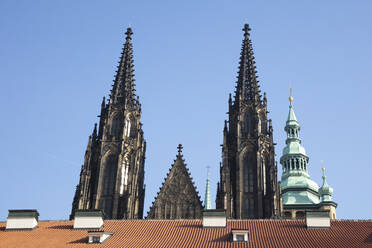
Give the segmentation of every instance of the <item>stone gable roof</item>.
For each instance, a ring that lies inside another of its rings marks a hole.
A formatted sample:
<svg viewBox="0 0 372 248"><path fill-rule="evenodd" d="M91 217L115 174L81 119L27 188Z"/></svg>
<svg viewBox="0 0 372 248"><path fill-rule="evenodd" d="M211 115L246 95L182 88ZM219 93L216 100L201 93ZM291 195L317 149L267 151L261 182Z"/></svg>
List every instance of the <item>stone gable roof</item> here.
<svg viewBox="0 0 372 248"><path fill-rule="evenodd" d="M179 151L177 157L169 171L155 199L148 213L147 219L192 219L201 217L201 212L203 208L201 200L184 160L181 151L183 146L179 145Z"/></svg>

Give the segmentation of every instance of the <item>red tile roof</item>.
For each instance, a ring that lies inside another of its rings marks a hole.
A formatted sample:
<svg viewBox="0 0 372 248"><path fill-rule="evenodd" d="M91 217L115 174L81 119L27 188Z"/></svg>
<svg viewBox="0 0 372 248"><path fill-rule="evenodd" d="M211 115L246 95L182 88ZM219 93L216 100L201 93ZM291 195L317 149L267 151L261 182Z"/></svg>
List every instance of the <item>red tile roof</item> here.
<svg viewBox="0 0 372 248"><path fill-rule="evenodd" d="M339 220L331 221L331 229L307 229L304 220L228 220L226 228L202 228L202 220L105 220L103 231L114 233L112 237L102 244L88 244L88 230L72 230L73 221L39 221L38 228L31 231L5 231L6 222L0 222L0 248L25 247L125 247L199 247L304 247L335 247L339 248L362 247L372 247L372 221L359 221ZM231 229L238 229L249 230L249 242L243 242L235 243L231 242Z"/></svg>

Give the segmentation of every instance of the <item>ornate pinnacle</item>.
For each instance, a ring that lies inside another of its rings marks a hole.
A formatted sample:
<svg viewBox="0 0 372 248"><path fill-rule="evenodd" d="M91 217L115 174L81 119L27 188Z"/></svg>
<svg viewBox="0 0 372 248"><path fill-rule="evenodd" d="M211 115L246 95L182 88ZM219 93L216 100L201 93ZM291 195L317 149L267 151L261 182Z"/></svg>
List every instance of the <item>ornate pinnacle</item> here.
<svg viewBox="0 0 372 248"><path fill-rule="evenodd" d="M93 134L96 135L97 133L97 123L95 123L94 126Z"/></svg>

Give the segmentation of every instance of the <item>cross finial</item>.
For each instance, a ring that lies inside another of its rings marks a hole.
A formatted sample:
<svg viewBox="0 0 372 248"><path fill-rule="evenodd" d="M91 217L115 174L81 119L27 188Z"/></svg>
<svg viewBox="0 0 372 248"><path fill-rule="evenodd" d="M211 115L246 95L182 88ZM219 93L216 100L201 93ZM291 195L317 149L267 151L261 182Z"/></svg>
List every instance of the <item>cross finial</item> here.
<svg viewBox="0 0 372 248"><path fill-rule="evenodd" d="M207 170L207 176L209 179L210 174L209 170L210 172L210 166L208 165L206 166Z"/></svg>
<svg viewBox="0 0 372 248"><path fill-rule="evenodd" d="M129 39L131 39L131 35L133 34L131 27L128 27L126 32L125 35L126 33L126 37L127 41Z"/></svg>
<svg viewBox="0 0 372 248"><path fill-rule="evenodd" d="M178 148L178 155L181 155L183 147L182 148L182 144L179 144L177 148Z"/></svg>
<svg viewBox="0 0 372 248"><path fill-rule="evenodd" d="M249 31L252 29L250 29L248 24L245 24L243 29L242 29L244 32L245 39L246 38L250 37L249 36Z"/></svg>

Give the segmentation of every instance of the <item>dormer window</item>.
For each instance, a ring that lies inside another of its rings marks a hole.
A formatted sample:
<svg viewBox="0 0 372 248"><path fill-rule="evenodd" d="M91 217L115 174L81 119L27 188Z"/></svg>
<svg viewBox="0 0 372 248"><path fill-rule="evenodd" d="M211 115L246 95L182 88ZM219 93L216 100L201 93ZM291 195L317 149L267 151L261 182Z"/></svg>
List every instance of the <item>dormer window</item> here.
<svg viewBox="0 0 372 248"><path fill-rule="evenodd" d="M114 233L108 232L103 232L97 231L95 232L88 232L88 243L95 244L99 243L103 243L109 239L113 234Z"/></svg>
<svg viewBox="0 0 372 248"><path fill-rule="evenodd" d="M247 230L232 230L232 241L235 242L248 242L249 240L249 231Z"/></svg>
<svg viewBox="0 0 372 248"><path fill-rule="evenodd" d="M92 243L100 243L100 236L93 236L92 239Z"/></svg>

